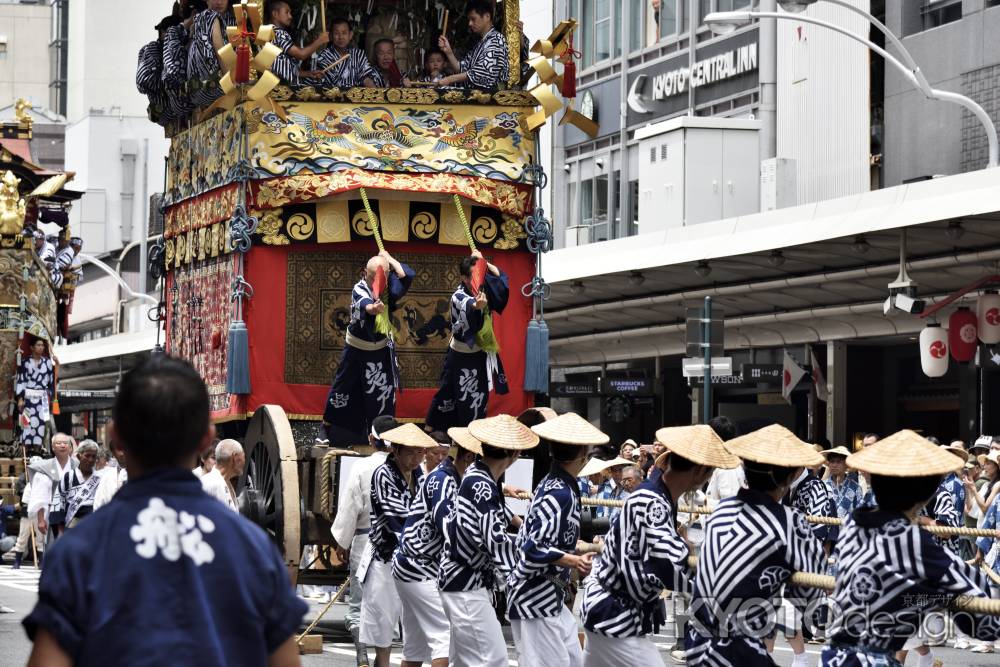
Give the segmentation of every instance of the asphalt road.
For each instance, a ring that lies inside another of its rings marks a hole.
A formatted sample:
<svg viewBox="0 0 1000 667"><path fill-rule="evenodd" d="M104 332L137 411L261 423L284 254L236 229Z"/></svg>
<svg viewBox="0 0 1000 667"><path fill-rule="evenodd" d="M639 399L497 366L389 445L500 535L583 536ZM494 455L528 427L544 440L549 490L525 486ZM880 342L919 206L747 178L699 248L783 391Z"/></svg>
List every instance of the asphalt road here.
<svg viewBox="0 0 1000 667"><path fill-rule="evenodd" d="M0 667L21 667L26 664L31 645L20 624L22 618L29 613L36 600L38 571L28 565L19 571L12 570L7 563L0 565L0 605L13 609L13 613L0 613ZM314 631L324 637L324 654L303 656L302 664L308 666L355 667L353 645L342 627L346 604L335 604ZM935 657L942 659L945 666L1000 667L1000 654L981 655L939 647L934 649ZM791 665L792 653L790 648L780 640L774 655L776 663L784 667ZM673 665L668 652L673 640L669 635L654 637L666 665ZM811 667L818 664L820 646L807 645ZM306 620L313 619L324 605L310 600L310 611ZM511 667L517 666L512 643L508 641ZM398 644L391 660L392 665L401 664ZM916 665L916 655L911 653L906 665Z"/></svg>

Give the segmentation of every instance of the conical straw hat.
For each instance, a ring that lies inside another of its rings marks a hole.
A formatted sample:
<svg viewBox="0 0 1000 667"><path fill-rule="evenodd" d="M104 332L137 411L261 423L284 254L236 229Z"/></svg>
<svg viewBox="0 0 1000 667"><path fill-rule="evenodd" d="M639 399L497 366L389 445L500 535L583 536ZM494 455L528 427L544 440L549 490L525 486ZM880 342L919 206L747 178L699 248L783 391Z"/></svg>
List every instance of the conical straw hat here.
<svg viewBox="0 0 1000 667"><path fill-rule="evenodd" d="M401 426L395 428L384 432L380 435L380 438L390 443L409 447L422 448L436 448L439 444L414 423L406 423Z"/></svg>
<svg viewBox="0 0 1000 667"><path fill-rule="evenodd" d="M824 457L809 444L802 441L786 428L776 423L726 442L725 447L729 452L747 461L792 468L801 467L811 467L824 463Z"/></svg>
<svg viewBox="0 0 1000 667"><path fill-rule="evenodd" d="M895 477L912 477L942 475L958 470L963 467L963 463L959 458L942 447L935 445L911 430L902 430L850 456L846 462L851 468L872 474Z"/></svg>
<svg viewBox="0 0 1000 667"><path fill-rule="evenodd" d="M502 414L496 416L474 421L469 424L468 430L470 435L477 439L483 444L501 449L512 450L523 450L530 449L538 445L540 438L529 428L510 415Z"/></svg>
<svg viewBox="0 0 1000 667"><path fill-rule="evenodd" d="M656 440L667 448L668 452L672 452L697 464L726 469L737 468L740 464L739 459L728 452L723 446L723 442L711 427L707 425L692 425L690 426L668 427L656 430ZM656 463L661 466L665 454L657 458Z"/></svg>
<svg viewBox="0 0 1000 667"><path fill-rule="evenodd" d="M556 418L557 414L554 410L548 407L534 407L524 410L516 419L523 424L530 427L535 425Z"/></svg>
<svg viewBox="0 0 1000 667"><path fill-rule="evenodd" d="M610 441L610 437L602 432L582 417L575 413L569 412L532 426L531 430L540 437L555 443L585 446L597 446L606 444Z"/></svg>
<svg viewBox="0 0 1000 667"><path fill-rule="evenodd" d="M590 476L598 473L608 468L611 462L606 460L599 459L595 457L596 458L591 458L577 476L581 478Z"/></svg>
<svg viewBox="0 0 1000 667"><path fill-rule="evenodd" d="M447 430L447 433L458 446L479 455L482 455L482 450L481 443L469 434L468 428L464 427L452 427Z"/></svg>

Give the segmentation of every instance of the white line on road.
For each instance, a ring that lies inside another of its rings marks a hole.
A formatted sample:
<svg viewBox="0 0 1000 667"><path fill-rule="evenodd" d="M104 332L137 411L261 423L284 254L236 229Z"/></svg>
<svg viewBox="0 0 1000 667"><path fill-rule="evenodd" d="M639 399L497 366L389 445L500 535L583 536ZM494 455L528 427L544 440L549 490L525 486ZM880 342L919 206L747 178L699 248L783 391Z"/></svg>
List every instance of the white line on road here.
<svg viewBox="0 0 1000 667"><path fill-rule="evenodd" d="M356 655L353 645L345 645L347 646L351 646L351 648L339 648L344 644L339 644L337 645L324 645L323 652L343 655L353 657ZM401 657L394 656L390 658L390 663L394 665L401 665ZM513 660L508 660L509 667L518 667L518 663ZM370 651L375 650L370 647L369 648Z"/></svg>

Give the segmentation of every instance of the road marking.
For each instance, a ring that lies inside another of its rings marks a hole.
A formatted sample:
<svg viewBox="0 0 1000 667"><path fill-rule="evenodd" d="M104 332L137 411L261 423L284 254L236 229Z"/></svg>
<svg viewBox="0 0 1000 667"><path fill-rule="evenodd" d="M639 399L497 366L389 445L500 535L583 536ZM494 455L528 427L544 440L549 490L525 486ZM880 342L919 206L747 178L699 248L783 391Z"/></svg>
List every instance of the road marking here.
<svg viewBox="0 0 1000 667"><path fill-rule="evenodd" d="M40 574L39 570L26 568L18 570L4 568L0 570L0 586L36 593L38 590L38 581Z"/></svg>
<svg viewBox="0 0 1000 667"><path fill-rule="evenodd" d="M323 652L327 653L338 654L355 658L356 654L352 644L324 644ZM390 664L397 665L401 665L401 656L393 655L390 659ZM509 659L507 664L511 667L518 667L518 663L514 660ZM372 647L369 647L370 657L374 650ZM350 648L339 648L343 646L350 646Z"/></svg>

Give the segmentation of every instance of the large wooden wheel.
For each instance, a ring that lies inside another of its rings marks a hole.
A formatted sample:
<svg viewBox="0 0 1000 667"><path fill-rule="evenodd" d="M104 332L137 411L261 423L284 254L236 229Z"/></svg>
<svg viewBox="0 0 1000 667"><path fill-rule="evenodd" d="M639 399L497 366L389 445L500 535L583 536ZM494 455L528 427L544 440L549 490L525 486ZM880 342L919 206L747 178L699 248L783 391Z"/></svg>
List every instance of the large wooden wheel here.
<svg viewBox="0 0 1000 667"><path fill-rule="evenodd" d="M257 409L249 423L244 444L247 463L238 483L244 498L240 513L272 535L283 556L293 582L297 579L301 555L301 522L298 465L292 431L284 410L278 405L264 405Z"/></svg>

